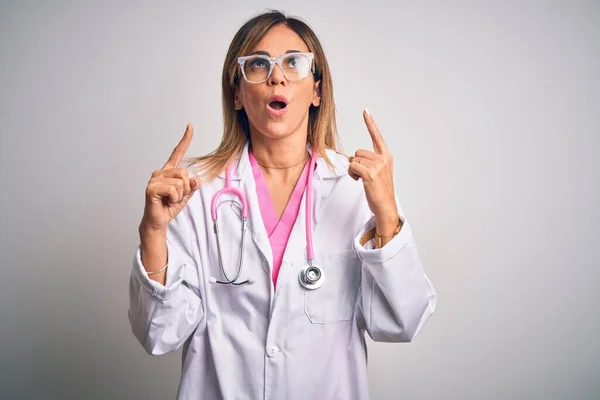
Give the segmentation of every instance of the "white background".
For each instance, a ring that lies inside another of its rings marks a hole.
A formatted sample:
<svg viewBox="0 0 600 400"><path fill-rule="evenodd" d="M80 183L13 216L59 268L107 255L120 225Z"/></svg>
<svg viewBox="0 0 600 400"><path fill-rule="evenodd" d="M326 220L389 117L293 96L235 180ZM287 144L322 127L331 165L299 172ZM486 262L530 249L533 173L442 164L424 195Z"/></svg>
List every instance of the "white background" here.
<svg viewBox="0 0 600 400"><path fill-rule="evenodd" d="M369 369L373 399L473 399L598 398L600 394L599 298L600 268L600 189L599 137L600 5L591 1L468 1L387 2L376 0L344 6L309 0L254 3L250 1L186 2L0 2L0 366L0 398L121 399L174 399L180 372L180 353L155 358L146 354L130 332L127 317L127 292L147 182L152 171L162 166L190 120L197 130L187 156L204 154L214 149L222 136L220 78L223 59L235 31L249 17L270 7L304 18L320 36L332 69L340 132L346 153L372 146L360 112L369 107L395 157L395 187L413 228L425 267L439 295L437 311L413 344L370 344Z"/></svg>

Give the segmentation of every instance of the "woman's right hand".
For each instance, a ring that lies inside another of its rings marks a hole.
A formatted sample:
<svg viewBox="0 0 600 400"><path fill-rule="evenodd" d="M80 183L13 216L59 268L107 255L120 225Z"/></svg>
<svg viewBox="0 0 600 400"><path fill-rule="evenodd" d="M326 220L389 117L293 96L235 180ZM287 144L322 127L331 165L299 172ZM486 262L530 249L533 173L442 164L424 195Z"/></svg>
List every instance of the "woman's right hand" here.
<svg viewBox="0 0 600 400"><path fill-rule="evenodd" d="M184 157L193 136L193 125L188 124L183 137L172 153L169 159L161 169L153 172L146 188L145 207L140 229L147 232L153 232L166 233L169 222L175 218L200 186L200 181L198 177L190 178L187 169L178 167Z"/></svg>

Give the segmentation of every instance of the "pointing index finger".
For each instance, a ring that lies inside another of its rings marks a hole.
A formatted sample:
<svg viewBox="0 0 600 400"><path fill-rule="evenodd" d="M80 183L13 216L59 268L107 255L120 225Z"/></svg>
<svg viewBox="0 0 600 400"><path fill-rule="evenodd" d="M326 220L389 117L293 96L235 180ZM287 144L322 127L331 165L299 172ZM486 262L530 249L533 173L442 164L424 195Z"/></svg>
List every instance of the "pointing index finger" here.
<svg viewBox="0 0 600 400"><path fill-rule="evenodd" d="M176 168L180 164L184 157L193 136L193 127L191 123L188 123L184 134L182 138L178 144L172 152L170 157L162 169L169 168Z"/></svg>
<svg viewBox="0 0 600 400"><path fill-rule="evenodd" d="M369 110L365 109L363 113L363 117L368 130L370 135L372 139L374 149L376 153L381 154L387 151L387 147L384 141L381 133L376 125L374 120Z"/></svg>

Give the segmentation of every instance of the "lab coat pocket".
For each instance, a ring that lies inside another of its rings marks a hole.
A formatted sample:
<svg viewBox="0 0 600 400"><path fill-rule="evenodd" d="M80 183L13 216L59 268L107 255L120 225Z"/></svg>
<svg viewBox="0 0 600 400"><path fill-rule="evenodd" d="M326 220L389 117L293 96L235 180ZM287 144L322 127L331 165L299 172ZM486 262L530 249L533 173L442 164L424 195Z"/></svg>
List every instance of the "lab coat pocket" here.
<svg viewBox="0 0 600 400"><path fill-rule="evenodd" d="M360 259L355 251L349 250L322 254L316 257L316 265L322 268L324 275L324 282L320 288L312 290L304 289L304 303L305 313L311 322L316 324L333 323L349 320L353 317L360 280L360 270L361 264Z"/></svg>

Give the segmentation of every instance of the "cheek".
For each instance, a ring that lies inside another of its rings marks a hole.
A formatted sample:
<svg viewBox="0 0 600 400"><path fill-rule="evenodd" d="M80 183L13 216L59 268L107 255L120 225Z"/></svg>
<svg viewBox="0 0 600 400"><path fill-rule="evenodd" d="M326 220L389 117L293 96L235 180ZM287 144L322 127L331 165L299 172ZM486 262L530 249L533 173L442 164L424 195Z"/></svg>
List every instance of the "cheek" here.
<svg viewBox="0 0 600 400"><path fill-rule="evenodd" d="M302 87L298 94L299 94L298 98L300 99L301 97L303 104L304 104L308 107L312 102L314 91L314 87L312 83L311 82L307 82L307 84Z"/></svg>
<svg viewBox="0 0 600 400"><path fill-rule="evenodd" d="M297 89L294 98L294 113L296 117L301 119L307 114L310 107L312 103L313 95L313 87L310 83L307 85L303 85Z"/></svg>
<svg viewBox="0 0 600 400"><path fill-rule="evenodd" d="M259 111L262 104L262 98L259 93L251 90L245 90L242 95L243 105L247 113L251 115Z"/></svg>

